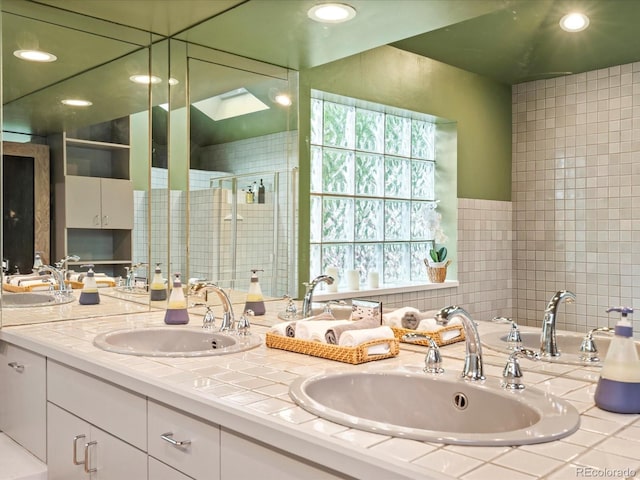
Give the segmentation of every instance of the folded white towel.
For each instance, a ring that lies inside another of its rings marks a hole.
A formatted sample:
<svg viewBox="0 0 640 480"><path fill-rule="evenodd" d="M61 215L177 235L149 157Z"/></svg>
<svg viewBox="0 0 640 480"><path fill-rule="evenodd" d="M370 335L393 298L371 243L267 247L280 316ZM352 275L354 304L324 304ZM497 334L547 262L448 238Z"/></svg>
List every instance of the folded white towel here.
<svg viewBox="0 0 640 480"><path fill-rule="evenodd" d="M297 322L295 330L295 338L306 340L317 341L326 343L325 334L329 328L343 324L347 324L351 320L318 320L316 321L303 321Z"/></svg>
<svg viewBox="0 0 640 480"><path fill-rule="evenodd" d="M293 323L295 323L295 321L287 321L285 322L281 322L272 326L270 330L271 333L275 333L275 334L283 336L287 336L286 333L287 326L288 326Z"/></svg>
<svg viewBox="0 0 640 480"><path fill-rule="evenodd" d="M339 340L339 345L341 346L354 347L370 341L382 339L395 339L394 334L389 326L381 326L376 328L355 330L350 330L342 333ZM381 344L368 347L368 354L373 355L386 354L390 352L390 347L389 343L381 343Z"/></svg>
<svg viewBox="0 0 640 480"><path fill-rule="evenodd" d="M419 309L412 307L403 307L394 311L386 313L382 315L384 325L392 326L397 327L402 327L401 320L405 313L419 313Z"/></svg>
<svg viewBox="0 0 640 480"><path fill-rule="evenodd" d="M435 318L426 318L422 320L418 326L417 331L434 332L446 327L441 325L436 322ZM447 331L440 334L442 341L448 341L461 336L461 329L454 329ZM454 317L448 322L447 326L463 325L461 321L458 317Z"/></svg>
<svg viewBox="0 0 640 480"><path fill-rule="evenodd" d="M48 282L47 279L42 279L38 280L34 280L24 281L20 282L19 286L24 287L31 287L32 289L35 287L41 287L45 289L52 285L56 285L55 281Z"/></svg>
<svg viewBox="0 0 640 480"><path fill-rule="evenodd" d="M8 277L9 279L8 284L16 286L27 286L23 283L33 281L42 282L47 280L52 277L49 275L39 275L15 275Z"/></svg>

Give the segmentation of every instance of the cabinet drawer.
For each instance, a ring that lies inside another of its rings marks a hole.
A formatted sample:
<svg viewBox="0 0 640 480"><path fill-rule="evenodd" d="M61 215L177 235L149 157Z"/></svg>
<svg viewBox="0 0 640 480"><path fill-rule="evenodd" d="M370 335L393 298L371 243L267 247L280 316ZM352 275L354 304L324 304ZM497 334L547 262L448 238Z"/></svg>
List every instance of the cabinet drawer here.
<svg viewBox="0 0 640 480"><path fill-rule="evenodd" d="M42 356L4 342L0 342L0 429L6 433L14 440L32 453L42 461L46 461L46 359Z"/></svg>
<svg viewBox="0 0 640 480"><path fill-rule="evenodd" d="M150 400L148 404L148 453L154 457L184 473L197 479L215 480L219 478L219 456L220 434L219 427ZM182 446L174 445L161 437L166 434L172 434L167 437L176 441L187 441L191 443Z"/></svg>
<svg viewBox="0 0 640 480"><path fill-rule="evenodd" d="M148 471L149 473L149 479L154 480L192 480L191 478L183 474L159 461L152 457L149 457Z"/></svg>
<svg viewBox="0 0 640 480"><path fill-rule="evenodd" d="M48 400L69 411L90 423L145 451L147 446L146 437L146 398L112 384L49 360L47 366L47 392Z"/></svg>

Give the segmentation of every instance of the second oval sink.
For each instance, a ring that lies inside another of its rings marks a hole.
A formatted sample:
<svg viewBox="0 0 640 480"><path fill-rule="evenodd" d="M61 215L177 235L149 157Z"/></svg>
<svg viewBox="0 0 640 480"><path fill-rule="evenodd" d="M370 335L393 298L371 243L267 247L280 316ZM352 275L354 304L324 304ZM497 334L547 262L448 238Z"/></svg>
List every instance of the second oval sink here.
<svg viewBox="0 0 640 480"><path fill-rule="evenodd" d="M235 353L254 348L261 344L260 337L254 335L242 336L229 335L224 333L185 327L155 327L153 328L145 328L117 330L98 335L94 339L94 345L104 350L116 353L143 356L168 357L189 357L221 355Z"/></svg>
<svg viewBox="0 0 640 480"><path fill-rule="evenodd" d="M498 387L493 388L484 383L472 383L450 375L439 376L397 371L351 373L343 372L319 374L294 381L289 392L293 400L304 409L324 418L350 427L387 435L448 444L495 446L541 443L564 437L576 431L579 425L579 413L569 403L534 388L517 391L505 391Z"/></svg>

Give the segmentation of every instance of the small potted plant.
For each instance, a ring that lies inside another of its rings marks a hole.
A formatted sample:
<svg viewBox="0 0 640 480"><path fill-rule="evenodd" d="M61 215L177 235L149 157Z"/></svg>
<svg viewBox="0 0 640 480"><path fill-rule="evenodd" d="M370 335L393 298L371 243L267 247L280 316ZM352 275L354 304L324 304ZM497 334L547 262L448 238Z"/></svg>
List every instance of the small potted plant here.
<svg viewBox="0 0 640 480"><path fill-rule="evenodd" d="M430 258L425 259L424 262L426 266L429 279L432 283L441 283L445 281L448 266L452 261L446 259L448 253L446 247L441 246L438 250L435 245L430 249L429 254Z"/></svg>

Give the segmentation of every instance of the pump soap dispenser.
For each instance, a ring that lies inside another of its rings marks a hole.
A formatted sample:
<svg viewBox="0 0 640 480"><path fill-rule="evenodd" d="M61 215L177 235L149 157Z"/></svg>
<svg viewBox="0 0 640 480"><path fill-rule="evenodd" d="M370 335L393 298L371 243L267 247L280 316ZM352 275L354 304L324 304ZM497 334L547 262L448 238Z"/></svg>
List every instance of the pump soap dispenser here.
<svg viewBox="0 0 640 480"><path fill-rule="evenodd" d="M35 252L33 265L32 270L36 274L43 265L42 257L40 252Z"/></svg>
<svg viewBox="0 0 640 480"><path fill-rule="evenodd" d="M186 299L182 288L182 284L180 278L180 273L176 273L174 276L173 287L169 296L167 308L165 315L164 322L171 325L187 324L189 322L189 318Z"/></svg>
<svg viewBox="0 0 640 480"><path fill-rule="evenodd" d="M92 269L95 266L92 264L88 264L86 265L82 265L81 268L88 268L87 274L83 277L83 287L80 294L79 299L79 303L82 305L94 305L100 303L100 299L97 285L94 272Z"/></svg>
<svg viewBox="0 0 640 480"><path fill-rule="evenodd" d="M161 263L157 263L156 266L153 279L150 288L150 301L162 301L167 299L167 289L164 278L163 279L160 267Z"/></svg>
<svg viewBox="0 0 640 480"><path fill-rule="evenodd" d="M252 274L248 291L244 311L252 310L255 315L264 315L266 311L264 299L259 282L257 271L262 271L264 270L252 269Z"/></svg>
<svg viewBox="0 0 640 480"><path fill-rule="evenodd" d="M594 398L597 406L604 410L619 413L640 413L640 361L633 338L633 328L626 315L633 313L633 308L623 307L611 307L607 312L615 311L621 313L621 318L615 327L615 335L611 342L604 361Z"/></svg>

